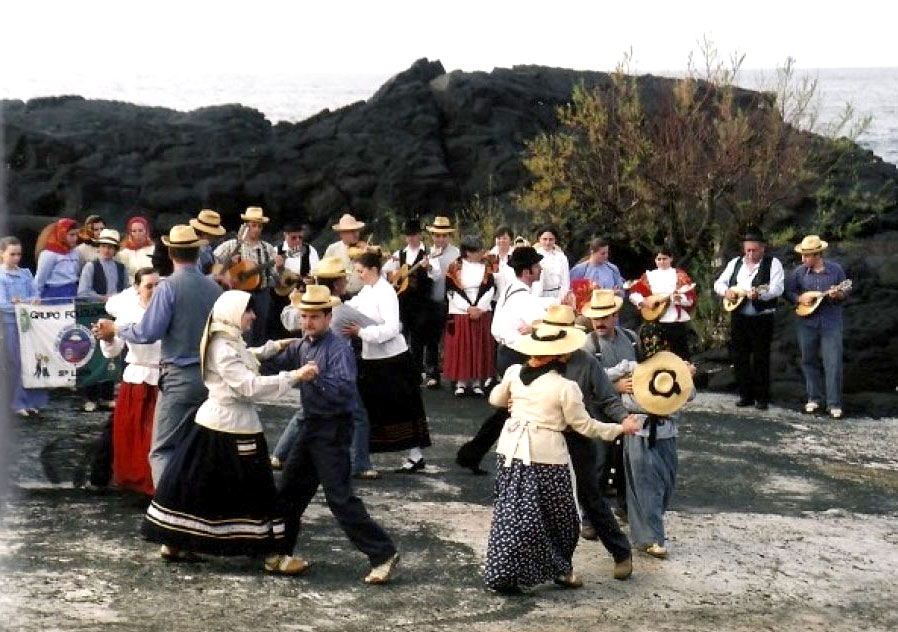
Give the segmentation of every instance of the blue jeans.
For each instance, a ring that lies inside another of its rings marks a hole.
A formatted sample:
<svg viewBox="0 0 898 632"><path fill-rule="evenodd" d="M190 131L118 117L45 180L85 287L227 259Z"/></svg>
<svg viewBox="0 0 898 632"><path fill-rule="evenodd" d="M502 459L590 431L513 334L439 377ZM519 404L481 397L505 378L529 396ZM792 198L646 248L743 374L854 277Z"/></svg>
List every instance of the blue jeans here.
<svg viewBox="0 0 898 632"><path fill-rule="evenodd" d="M842 356L843 352L841 327L825 328L810 327L798 324L798 340L802 358L801 365L805 378L808 401L826 404L830 408L841 408L842 382Z"/></svg>

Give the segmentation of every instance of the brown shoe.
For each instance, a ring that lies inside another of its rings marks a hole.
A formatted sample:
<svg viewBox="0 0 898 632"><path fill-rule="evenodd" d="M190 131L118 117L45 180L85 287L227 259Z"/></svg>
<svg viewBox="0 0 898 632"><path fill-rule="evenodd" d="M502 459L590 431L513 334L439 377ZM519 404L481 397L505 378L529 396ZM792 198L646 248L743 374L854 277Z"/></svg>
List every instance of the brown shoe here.
<svg viewBox="0 0 898 632"><path fill-rule="evenodd" d="M363 579L366 584L376 585L385 584L394 573L395 569L398 564L400 557L398 553L396 553L386 561L372 568L368 575Z"/></svg>
<svg viewBox="0 0 898 632"><path fill-rule="evenodd" d="M646 548L646 553L651 556L660 559L666 559L668 556L668 552L666 548L660 544L656 543L653 543Z"/></svg>
<svg viewBox="0 0 898 632"><path fill-rule="evenodd" d="M632 555L627 558L615 563L613 573L614 579L621 580L627 580L632 574L633 567L632 562Z"/></svg>
<svg viewBox="0 0 898 632"><path fill-rule="evenodd" d="M310 564L307 560L301 558L280 554L270 555L265 558L264 565L265 570L273 574L292 575L300 574L308 568Z"/></svg>
<svg viewBox="0 0 898 632"><path fill-rule="evenodd" d="M565 588L575 589L583 587L583 582L575 573L570 573L570 574L559 576L555 578L554 583Z"/></svg>

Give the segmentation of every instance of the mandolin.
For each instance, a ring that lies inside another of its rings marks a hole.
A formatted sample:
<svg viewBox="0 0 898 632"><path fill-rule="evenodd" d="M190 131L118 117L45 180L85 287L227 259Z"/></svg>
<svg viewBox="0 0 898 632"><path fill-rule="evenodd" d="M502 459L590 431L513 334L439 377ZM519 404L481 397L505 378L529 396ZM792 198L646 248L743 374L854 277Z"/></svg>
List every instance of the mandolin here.
<svg viewBox="0 0 898 632"><path fill-rule="evenodd" d="M748 291L740 287L732 286L734 287L728 288L736 294L736 298L731 300L726 298L723 299L723 307L726 312L731 312L739 308L743 303L747 297ZM760 285L753 288L760 294L769 290L769 285Z"/></svg>
<svg viewBox="0 0 898 632"><path fill-rule="evenodd" d="M643 305L640 309L640 313L643 319L647 321L654 321L661 317L670 305L672 299L675 294L683 294L695 288L694 283L682 287L670 294L654 294L647 297L643 300Z"/></svg>
<svg viewBox="0 0 898 632"><path fill-rule="evenodd" d="M850 290L852 286L852 282L849 278L836 285L832 286L827 291L806 291L799 296L799 303L796 305L795 312L799 317L806 317L814 313L826 297L831 297L837 292ZM812 298L813 302L809 305L804 305L802 301L808 298Z"/></svg>

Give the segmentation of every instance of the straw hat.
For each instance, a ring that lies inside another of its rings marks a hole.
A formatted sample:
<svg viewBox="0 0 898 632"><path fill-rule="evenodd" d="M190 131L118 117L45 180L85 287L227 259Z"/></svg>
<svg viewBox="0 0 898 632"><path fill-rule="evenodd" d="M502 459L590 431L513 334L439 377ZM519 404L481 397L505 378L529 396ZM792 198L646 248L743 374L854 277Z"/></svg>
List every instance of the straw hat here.
<svg viewBox="0 0 898 632"><path fill-rule="evenodd" d="M296 290L291 293L290 298L291 304L294 308L307 311L314 310L320 310L332 308L342 303L339 298L331 296L329 288L321 285L307 285L303 294Z"/></svg>
<svg viewBox="0 0 898 632"><path fill-rule="evenodd" d="M92 242L96 246L104 244L113 246L117 248L120 246L120 236L119 232L113 229L104 228L101 232L99 237Z"/></svg>
<svg viewBox="0 0 898 632"><path fill-rule="evenodd" d="M267 223L271 220L263 214L265 213L262 208L257 206L251 206L246 209L245 213L239 217L246 222L253 222L263 224Z"/></svg>
<svg viewBox="0 0 898 632"><path fill-rule="evenodd" d="M208 209L204 209L199 212L197 217L189 219L189 225L199 232L215 236L221 236L225 234L226 230L221 224L221 217L216 211Z"/></svg>
<svg viewBox="0 0 898 632"><path fill-rule="evenodd" d="M553 304L547 308L545 316L541 319L533 321L532 325L535 328L542 324L560 327L576 327L581 330L583 328L575 324L576 316L573 309L569 306L564 304Z"/></svg>
<svg viewBox="0 0 898 632"><path fill-rule="evenodd" d="M820 253L828 247L828 242L821 240L818 235L807 235L802 240L794 249L796 253L804 255L807 254L807 255Z"/></svg>
<svg viewBox="0 0 898 632"><path fill-rule="evenodd" d="M168 236L162 236L161 239L164 245L170 248L196 248L208 244L207 240L198 237L193 227L188 225L176 225L171 228Z"/></svg>
<svg viewBox="0 0 898 632"><path fill-rule="evenodd" d="M581 314L589 318L602 318L618 312L621 308L623 304L623 299L615 294L613 290L607 289L595 289L592 293L590 300L581 310Z"/></svg>
<svg viewBox="0 0 898 632"><path fill-rule="evenodd" d="M339 257L332 256L321 259L316 267L311 272L312 276L319 278L333 279L343 277L347 274L343 260Z"/></svg>
<svg viewBox="0 0 898 632"><path fill-rule="evenodd" d="M542 323L529 335L522 336L510 347L514 350L528 356L540 356L563 355L574 352L582 347L586 339L586 334L582 330L571 327L559 327Z"/></svg>
<svg viewBox="0 0 898 632"><path fill-rule="evenodd" d="M455 232L455 228L453 227L449 218L444 216L437 216L434 220L433 224L427 226L427 230L432 234L449 234Z"/></svg>
<svg viewBox="0 0 898 632"><path fill-rule="evenodd" d="M365 226L365 222L360 222L352 215L348 213L341 216L337 224L332 225L332 229L337 232L361 230Z"/></svg>
<svg viewBox="0 0 898 632"><path fill-rule="evenodd" d="M633 395L639 405L650 414L661 415L670 415L684 405L689 398L693 389L693 382L690 370L686 362L672 352L660 351L645 361L636 365L632 375Z"/></svg>

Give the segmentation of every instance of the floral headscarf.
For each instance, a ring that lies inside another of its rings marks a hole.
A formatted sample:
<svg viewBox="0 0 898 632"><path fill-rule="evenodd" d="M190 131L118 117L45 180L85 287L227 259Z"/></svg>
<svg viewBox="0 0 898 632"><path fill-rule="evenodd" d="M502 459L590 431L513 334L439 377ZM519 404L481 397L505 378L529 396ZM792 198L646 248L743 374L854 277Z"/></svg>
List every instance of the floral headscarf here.
<svg viewBox="0 0 898 632"><path fill-rule="evenodd" d="M55 223L55 227L50 234L45 245L46 249L59 254L68 254L72 249L67 243L66 238L68 232L77 227L77 223L74 219L64 218L59 220Z"/></svg>
<svg viewBox="0 0 898 632"><path fill-rule="evenodd" d="M150 231L150 226L148 220L141 216L133 216L126 224L126 237L122 243L121 248L135 250L153 245L152 237ZM134 223L142 224L146 232L146 242L142 245L135 245L131 236L131 229Z"/></svg>

